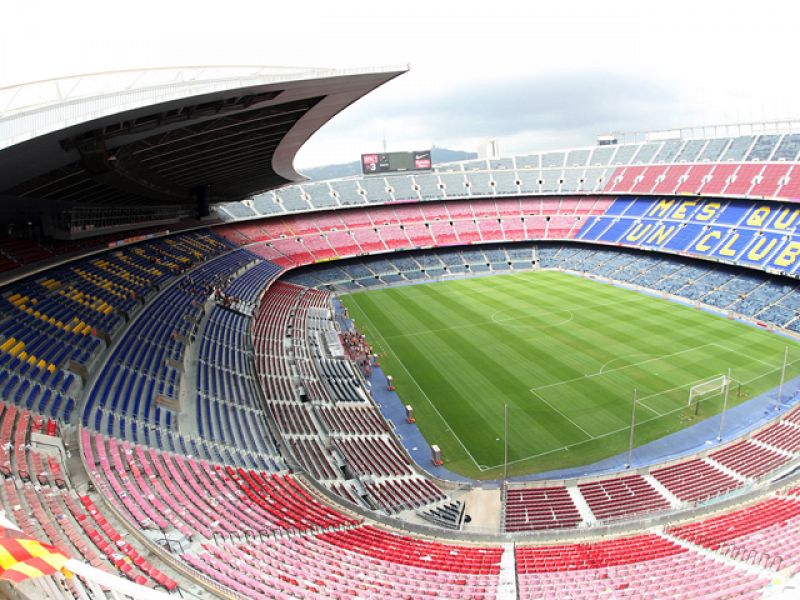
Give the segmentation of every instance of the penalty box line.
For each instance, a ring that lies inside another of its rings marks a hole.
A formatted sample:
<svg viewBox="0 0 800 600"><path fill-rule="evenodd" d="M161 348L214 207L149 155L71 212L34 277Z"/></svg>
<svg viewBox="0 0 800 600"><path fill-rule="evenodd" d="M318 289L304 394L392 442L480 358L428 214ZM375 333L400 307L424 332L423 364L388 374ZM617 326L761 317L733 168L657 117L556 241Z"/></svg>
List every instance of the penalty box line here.
<svg viewBox="0 0 800 600"><path fill-rule="evenodd" d="M586 379L605 375L652 362L679 355L684 353L694 351L706 347L716 345L712 342L689 348L669 354L658 356L640 361L635 362L608 370L600 370L596 372L548 384L532 387L528 390L535 393L541 390L566 384L572 383Z"/></svg>
<svg viewBox="0 0 800 600"><path fill-rule="evenodd" d="M548 450L534 454L508 462L509 465L523 462L582 445L593 440L583 440L583 441ZM613 435L622 431L629 430L630 426L626 426L602 434L594 437L595 440L607 437ZM778 368L770 371L764 374L756 376L742 382L743 386L765 375L780 369ZM680 406L661 415L662 416L667 416L686 409L686 406ZM652 418L637 422L637 426L653 421L662 417L652 417ZM502 467L503 463L489 467L489 469L496 469ZM791 362L794 363L800 362L800 360ZM686 387L692 383L682 386Z"/></svg>
<svg viewBox="0 0 800 600"><path fill-rule="evenodd" d="M593 440L583 440L583 441L575 443L533 454L523 458L513 460L508 462L509 465L520 463L582 445ZM648 423L662 417L670 415L685 409L685 406L680 406L654 417L637 422L637 425ZM771 373L779 371L781 367L774 367L765 373L751 377L750 379L742 381L741 384L746 385L758 379ZM594 440L604 438L629 429L631 429L627 426L612 431L606 432L600 435L593 437ZM716 343L709 344L729 351L736 352L742 356L748 358L748 356L723 345ZM691 382L666 391L672 391L675 389L688 388L695 382ZM489 467L487 470L500 468L504 464L500 464ZM796 359L788 364L796 364L800 363L800 359ZM769 364L762 360L756 361L769 366ZM661 393L643 397L646 399Z"/></svg>
<svg viewBox="0 0 800 600"><path fill-rule="evenodd" d="M535 391L531 390L532 393L549 407L571 423L574 426L587 436L587 441L595 439L595 436L593 436L571 418L559 409L553 405L543 397Z"/></svg>
<svg viewBox="0 0 800 600"><path fill-rule="evenodd" d="M647 364L711 346L719 346L712 342L678 351L674 353L655 357L632 363L611 369L605 370L602 368L597 372L554 383L530 388L528 391L534 394L540 399L544 400L543 396L538 392L542 390L572 383L594 377L603 376L630 368ZM664 416L664 414L648 405L644 401L662 394L686 386L682 385L637 399L637 404L641 404L641 406L659 416ZM551 403L545 402L552 408Z"/></svg>

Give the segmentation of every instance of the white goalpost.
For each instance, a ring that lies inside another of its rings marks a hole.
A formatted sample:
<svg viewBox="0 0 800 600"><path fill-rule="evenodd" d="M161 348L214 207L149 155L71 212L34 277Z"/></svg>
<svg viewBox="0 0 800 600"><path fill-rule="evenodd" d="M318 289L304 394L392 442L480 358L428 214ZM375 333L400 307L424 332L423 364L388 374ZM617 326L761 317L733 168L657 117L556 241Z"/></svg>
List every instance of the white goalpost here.
<svg viewBox="0 0 800 600"><path fill-rule="evenodd" d="M716 396L726 391L732 380L729 375L718 375L692 385L689 391L689 397L687 407L691 409L694 404L695 415L699 409L699 402L709 396Z"/></svg>

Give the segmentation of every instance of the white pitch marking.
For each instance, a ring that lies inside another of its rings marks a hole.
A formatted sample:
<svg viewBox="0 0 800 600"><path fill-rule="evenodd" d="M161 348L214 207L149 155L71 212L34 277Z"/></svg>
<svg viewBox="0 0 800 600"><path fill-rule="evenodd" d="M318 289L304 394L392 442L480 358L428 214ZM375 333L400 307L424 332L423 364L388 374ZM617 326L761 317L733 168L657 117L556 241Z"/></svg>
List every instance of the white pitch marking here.
<svg viewBox="0 0 800 600"><path fill-rule="evenodd" d="M533 392L577 381L586 377L594 377L611 373L663 359L675 356L709 346L716 345L713 343L708 343L693 347L684 349L671 354L664 355L640 361L605 371L600 371L591 374L564 380L539 386L534 386L528 390Z"/></svg>
<svg viewBox="0 0 800 600"><path fill-rule="evenodd" d="M592 435L562 411L554 406L548 401L543 397L535 392L532 392L543 402L556 412L566 419L585 434L589 439L588 441L596 437Z"/></svg>
<svg viewBox="0 0 800 600"><path fill-rule="evenodd" d="M513 317L505 319L497 319L497 316L514 309L501 309L494 311L490 317L491 321L501 325L512 321L530 317L531 316L544 316L560 314L567 312L571 313L574 311L580 312L589 308L596 308L615 305L623 305L629 303L624 300L611 301L591 304L584 304L579 307L571 307L550 311L537 312L533 315L524 315L517 317ZM631 302L639 301L639 296L626 299Z"/></svg>
<svg viewBox="0 0 800 600"><path fill-rule="evenodd" d="M559 448L555 448L508 462L509 465L523 462L582 445L594 440L583 440L585 441L578 442ZM685 409L685 404L664 413L659 417L654 417L637 422L637 425L644 424ZM781 367L778 367L747 380L740 382L744 385L748 384L773 372L779 371ZM620 432L631 429L627 426L615 430L604 433L593 438L595 440L604 438ZM503 466L503 463L491 466L486 470L493 469L497 469ZM792 364L800 362L800 359L790 362ZM681 387L691 386L693 382Z"/></svg>
<svg viewBox="0 0 800 600"><path fill-rule="evenodd" d="M769 367L774 368L778 363L769 363L763 360L753 356L743 353L738 350L717 342L713 342L712 345L735 354L753 361L758 362L764 365ZM780 363L782 366L782 360L781 358Z"/></svg>
<svg viewBox="0 0 800 600"><path fill-rule="evenodd" d="M650 353L642 352L637 353L633 353L621 355L611 359L602 365L597 374L603 374L605 368L609 365L618 360L630 357L637 356L645 356L663 358L665 355L659 355Z"/></svg>
<svg viewBox="0 0 800 600"><path fill-rule="evenodd" d="M551 384L530 388L530 391L584 432L590 439L561 447L530 455L526 457L507 462L510 464L516 464L557 452L566 450L597 439L601 439L628 429L630 427L624 427L596 436L592 436L571 419L559 411L537 393L538 390L576 381L583 378L592 377L622 370L632 366L636 366L709 346L714 346L770 367L774 366L761 359L743 353L737 350L716 342L713 342L686 349L668 355L657 356L653 358L606 371L602 370L615 359L604 364L598 372ZM364 313L365 317L370 323L377 334L387 346L386 340L391 338L413 336L458 329L481 326L492 322L502 325L512 321L532 316L527 315L504 320L498 320L494 317L509 309L501 309L492 313L490 321L480 322L451 327L415 332L384 337L377 330L369 317ZM458 437L424 391L396 354L395 357L445 425L448 430L480 471L485 471L500 468L502 464L491 466L479 464ZM662 414L642 402L667 392L691 386L693 382L686 384L658 392L638 399L638 403L658 416L643 420L637 424L643 424L674 413L684 409L684 405ZM574 319L573 310L579 311L588 308L625 304L625 301L616 301L593 304L587 304L579 308L570 308L547 312L536 313L536 316L571 312ZM772 368L767 372L742 382L742 384L748 384L781 368ZM800 361L796 359L788 364L794 364ZM518 274L510 276L523 279ZM360 306L358 300L354 297L355 302ZM530 327L538 327L533 325L526 325Z"/></svg>
<svg viewBox="0 0 800 600"><path fill-rule="evenodd" d="M470 459L481 472L489 469L484 466L477 462L477 461L453 430L434 403L430 399L427 394L404 364L395 352L394 357L412 381L421 392L431 407L439 417L444 424L447 430L462 448ZM390 347L370 318L360 305L357 299L354 299L360 310L369 323L372 330L376 335L382 339L387 348L391 348Z"/></svg>
<svg viewBox="0 0 800 600"><path fill-rule="evenodd" d="M494 323L499 325L514 326L513 321L528 318L535 316L546 316L567 313L571 313L571 317L561 322L553 324L544 323L541 325L534 325L522 324L522 326L542 329L563 325L574 320L575 312L579 312L585 309L616 305L624 305L627 301L617 301L594 304L586 304L580 307L565 308L552 311L538 312L533 315L522 315L505 319L497 319L496 317L504 312L508 312L509 309L500 309L493 312L490 316L489 320L473 322L455 326L438 328L406 333L402 333L383 337L384 340L405 337L410 337L454 330L459 330L478 327ZM636 301L640 298L635 297Z"/></svg>

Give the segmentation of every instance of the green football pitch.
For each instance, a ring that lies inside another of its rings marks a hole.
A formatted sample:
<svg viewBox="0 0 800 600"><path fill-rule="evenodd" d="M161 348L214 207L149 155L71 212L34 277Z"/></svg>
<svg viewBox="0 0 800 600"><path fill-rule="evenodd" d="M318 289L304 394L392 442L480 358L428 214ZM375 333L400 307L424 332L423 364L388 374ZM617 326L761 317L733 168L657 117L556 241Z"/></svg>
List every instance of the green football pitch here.
<svg viewBox="0 0 800 600"><path fill-rule="evenodd" d="M446 468L478 480L502 477L504 460L504 406L508 406L508 475L518 475L587 464L628 450L634 389L637 393L635 439L637 447L720 412L724 400L721 392L701 395L697 415L688 405L690 387L730 371L729 406L779 386L785 349L790 348L786 380L800 375L800 346L782 336L670 301L591 280L554 271L535 271L359 292L341 297L358 327L379 354L384 372L392 375L402 402L413 406L417 423L429 443L440 445Z"/></svg>

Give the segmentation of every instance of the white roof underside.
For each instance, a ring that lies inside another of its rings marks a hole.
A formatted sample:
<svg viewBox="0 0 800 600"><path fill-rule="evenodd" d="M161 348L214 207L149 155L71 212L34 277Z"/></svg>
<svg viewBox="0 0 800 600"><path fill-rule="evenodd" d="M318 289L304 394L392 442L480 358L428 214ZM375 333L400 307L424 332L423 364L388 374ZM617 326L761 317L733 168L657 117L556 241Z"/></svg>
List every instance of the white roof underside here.
<svg viewBox="0 0 800 600"><path fill-rule="evenodd" d="M78 124L129 110L193 96L260 85L343 76L385 72L388 68L327 69L296 67L245 66L211 67L207 66L135 70L90 74L30 83L0 89L0 150L31 139Z"/></svg>

